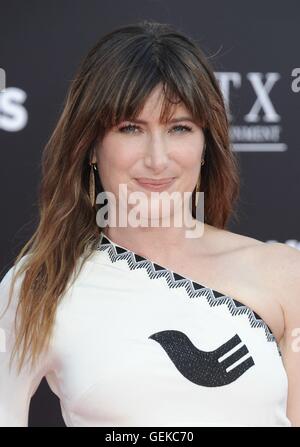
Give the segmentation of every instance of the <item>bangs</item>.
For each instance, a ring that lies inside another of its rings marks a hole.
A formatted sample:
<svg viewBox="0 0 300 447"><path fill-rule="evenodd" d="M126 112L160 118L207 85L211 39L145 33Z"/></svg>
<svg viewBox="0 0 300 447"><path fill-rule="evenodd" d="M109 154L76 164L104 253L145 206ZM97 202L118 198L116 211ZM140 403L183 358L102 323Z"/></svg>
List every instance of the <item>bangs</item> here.
<svg viewBox="0 0 300 447"><path fill-rule="evenodd" d="M196 123L203 127L207 126L209 119L208 113L209 107L207 96L205 92L205 82L201 73L201 66L196 71L192 69L180 59L178 54L171 51L165 45L162 52L153 51L152 44L146 48L142 44L140 52L135 49L135 57L131 60L127 53L128 49L124 55L109 79L109 84L106 91L110 91L106 99L106 105L101 117L101 125L106 129L110 129L125 120L136 120L142 111L148 97L156 86L161 85L162 90L161 109L159 120L161 124L166 124L174 114L176 106L180 104L184 105Z"/></svg>

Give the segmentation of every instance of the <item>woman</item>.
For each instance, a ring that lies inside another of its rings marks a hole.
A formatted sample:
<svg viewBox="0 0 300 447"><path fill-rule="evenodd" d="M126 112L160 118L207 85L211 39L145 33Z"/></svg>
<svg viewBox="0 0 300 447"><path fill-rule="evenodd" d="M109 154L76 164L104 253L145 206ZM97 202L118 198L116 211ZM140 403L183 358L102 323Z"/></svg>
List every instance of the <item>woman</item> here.
<svg viewBox="0 0 300 447"><path fill-rule="evenodd" d="M168 25L145 21L115 30L103 37L84 59L71 85L63 112L43 154L39 226L14 263L20 267L13 292L10 297L14 268L10 269L1 282L1 326L7 345L0 358L0 422L2 426L27 425L29 401L44 376L60 401L65 424L69 426L289 426L300 424L300 356L295 347L294 328L300 327L299 272L300 260L298 251L280 243L270 244L225 230L239 192L238 164L230 147L227 119L223 99L212 69L196 42ZM197 219L197 191L204 193L204 221ZM174 192L180 193L176 200L163 203L153 192L165 193L168 200ZM134 200L138 194L142 197L139 220ZM177 226L174 219L184 214L190 219ZM126 225L115 224L116 214L126 220ZM16 314L19 318L15 332L13 324ZM186 212L190 197L192 208Z"/></svg>

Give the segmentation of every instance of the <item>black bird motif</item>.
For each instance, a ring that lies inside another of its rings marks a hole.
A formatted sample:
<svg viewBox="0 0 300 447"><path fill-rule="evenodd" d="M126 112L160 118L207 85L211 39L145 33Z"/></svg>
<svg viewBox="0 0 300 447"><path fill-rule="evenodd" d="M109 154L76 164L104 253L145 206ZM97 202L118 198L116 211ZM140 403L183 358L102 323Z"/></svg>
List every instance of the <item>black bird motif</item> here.
<svg viewBox="0 0 300 447"><path fill-rule="evenodd" d="M239 335L237 334L213 351L204 351L197 348L191 341L185 333L175 330L166 330L152 334L149 338L158 342L166 352L175 366L183 376L195 384L208 387L216 387L226 385L236 380L250 368L255 364L251 356L227 372L226 369L243 357L249 352L245 344L244 344L237 350L220 362L219 358L225 355L241 342Z"/></svg>

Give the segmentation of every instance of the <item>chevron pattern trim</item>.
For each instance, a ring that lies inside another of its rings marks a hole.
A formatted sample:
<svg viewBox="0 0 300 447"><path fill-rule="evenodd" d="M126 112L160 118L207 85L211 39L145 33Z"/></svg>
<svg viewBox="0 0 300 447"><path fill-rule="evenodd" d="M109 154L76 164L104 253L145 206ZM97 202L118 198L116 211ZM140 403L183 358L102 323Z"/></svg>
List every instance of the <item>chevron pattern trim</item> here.
<svg viewBox="0 0 300 447"><path fill-rule="evenodd" d="M255 312L252 309L236 300L219 292L182 276L141 256L140 256L129 250L125 249L110 241L102 234L95 250L108 250L110 259L114 263L120 260L126 260L131 270L141 268L147 271L149 278L153 279L163 277L165 278L169 288L173 288L184 287L188 296L192 298L204 296L211 307L222 305L226 305L228 309L233 316L237 315L246 314L252 328L263 328L268 341L278 343L271 330L264 320ZM280 354L279 346L277 345Z"/></svg>

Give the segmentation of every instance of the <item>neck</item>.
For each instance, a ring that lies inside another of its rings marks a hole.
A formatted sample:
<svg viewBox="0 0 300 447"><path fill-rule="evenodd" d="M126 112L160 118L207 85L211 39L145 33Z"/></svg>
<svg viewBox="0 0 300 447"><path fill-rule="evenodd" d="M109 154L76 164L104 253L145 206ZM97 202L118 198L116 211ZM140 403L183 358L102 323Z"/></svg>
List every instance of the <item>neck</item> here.
<svg viewBox="0 0 300 447"><path fill-rule="evenodd" d="M195 247L198 247L204 241L205 224L193 218L193 226L188 228L186 227L131 227L105 227L102 231L111 241L140 255L147 258L159 256L166 260L171 259L183 250L188 250L195 251Z"/></svg>

